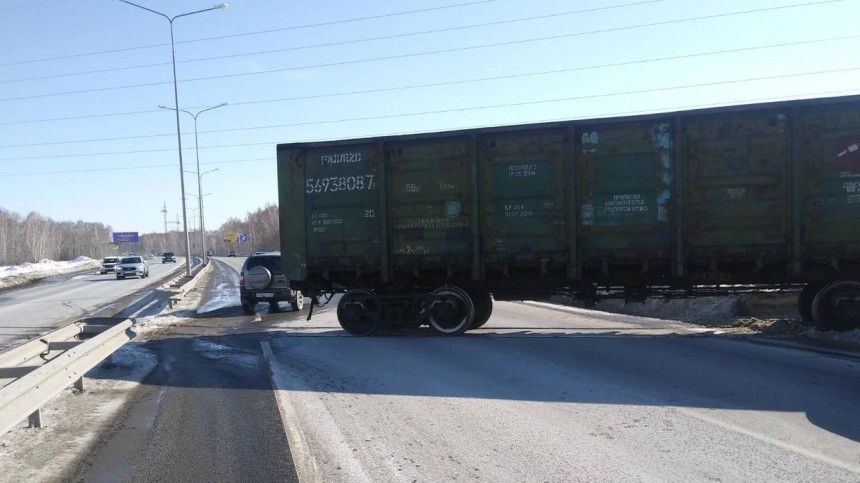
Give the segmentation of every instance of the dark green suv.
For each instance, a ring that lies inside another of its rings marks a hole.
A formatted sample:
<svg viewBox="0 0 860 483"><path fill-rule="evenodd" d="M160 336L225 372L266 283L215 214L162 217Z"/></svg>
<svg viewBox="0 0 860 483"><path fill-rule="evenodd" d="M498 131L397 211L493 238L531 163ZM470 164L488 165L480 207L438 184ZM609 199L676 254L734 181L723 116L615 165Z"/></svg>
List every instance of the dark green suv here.
<svg viewBox="0 0 860 483"><path fill-rule="evenodd" d="M281 261L281 256L279 252L250 255L241 268L239 285L241 306L246 314L254 314L256 304L260 302L269 302L271 312L279 309L278 303L287 300L294 311L300 311L304 305L304 299L301 291L291 290L289 281L283 272Z"/></svg>

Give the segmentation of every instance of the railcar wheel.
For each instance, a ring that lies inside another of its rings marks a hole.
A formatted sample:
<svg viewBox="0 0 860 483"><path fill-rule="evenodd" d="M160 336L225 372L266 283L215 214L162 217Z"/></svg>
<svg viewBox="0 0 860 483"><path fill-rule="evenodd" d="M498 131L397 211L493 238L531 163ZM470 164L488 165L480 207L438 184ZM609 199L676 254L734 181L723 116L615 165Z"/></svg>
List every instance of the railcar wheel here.
<svg viewBox="0 0 860 483"><path fill-rule="evenodd" d="M374 299L375 295L370 290L364 289L353 289L344 294L338 304L337 309L337 317L340 324L343 329L350 334L356 336L368 336L374 333L379 327L381 320L381 314Z"/></svg>
<svg viewBox="0 0 860 483"><path fill-rule="evenodd" d="M812 314L815 325L821 329L830 330L848 330L860 328L860 282L849 280L842 280L830 284L821 289L815 297L812 304Z"/></svg>
<svg viewBox="0 0 860 483"><path fill-rule="evenodd" d="M812 308L813 300L822 287L822 284L816 283L810 283L805 285L798 296L797 307L798 312L804 323L813 324Z"/></svg>
<svg viewBox="0 0 860 483"><path fill-rule="evenodd" d="M475 306L468 294L460 288L451 286L445 286L433 290L433 294L439 296L442 300L434 301L428 318L431 328L439 334L447 336L459 335L471 328L475 318Z"/></svg>
<svg viewBox="0 0 860 483"><path fill-rule="evenodd" d="M473 292L469 294L473 302L475 309L475 317L470 329L476 329L481 327L486 324L492 314L493 306L493 301L491 295L487 292Z"/></svg>

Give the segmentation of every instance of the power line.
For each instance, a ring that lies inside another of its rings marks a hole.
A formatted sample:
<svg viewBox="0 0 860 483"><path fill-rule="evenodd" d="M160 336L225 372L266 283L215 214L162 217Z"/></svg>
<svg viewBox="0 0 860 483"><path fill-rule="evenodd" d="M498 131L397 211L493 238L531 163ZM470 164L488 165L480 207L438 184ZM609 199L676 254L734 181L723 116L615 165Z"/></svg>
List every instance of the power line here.
<svg viewBox="0 0 860 483"><path fill-rule="evenodd" d="M226 129L214 131L207 131L203 133L221 133L329 124L410 117L437 114L444 114L492 109L544 104L621 96L723 85L779 79L793 78L826 74L851 72L860 71L860 67L845 68L786 74L692 84L597 94L511 103L435 110L375 116L371 116L271 125ZM153 153L159 152L174 151L173 147L168 149L143 150L39 156L11 158L0 158L0 162L45 159L51 159ZM224 145L200 146L199 149L213 149L243 147L277 144L277 140L268 142L235 144ZM185 148L189 150L194 148Z"/></svg>
<svg viewBox="0 0 860 483"><path fill-rule="evenodd" d="M11 121L0 122L0 125L9 125L26 124L63 121L88 119L110 117L114 117L156 113L161 113L164 111L160 109L153 109L155 110L135 111L131 111L115 113L107 113L87 115L72 116L53 118L49 118L29 120Z"/></svg>
<svg viewBox="0 0 860 483"><path fill-rule="evenodd" d="M499 0L478 0L470 2L412 10L332 21L294 26L277 29L266 30L211 37L175 42L176 45L248 36L257 35L335 25L414 14L476 5L495 2ZM117 49L113 49L37 59L0 64L0 67L16 66L25 64L45 62L99 55L124 52L169 46L169 43L160 43L141 46Z"/></svg>
<svg viewBox="0 0 860 483"><path fill-rule="evenodd" d="M784 47L803 45L860 38L860 35L844 36L739 48L695 53L619 62L582 66L544 71L448 81L446 82L418 84L383 88L301 96L274 99L238 102L231 102L231 106L251 105L269 103L294 101L388 92L473 83L566 73L580 71L634 65L648 63L683 59ZM0 145L0 149L5 148L11 148L32 147L108 141L128 140L174 136L176 133L164 133L160 134L142 135L124 137L102 138L10 145ZM223 130L201 131L204 134L223 132ZM142 113L163 112L162 111L138 111Z"/></svg>
<svg viewBox="0 0 860 483"><path fill-rule="evenodd" d="M39 176L63 174L75 174L90 173L94 172L99 173L115 171L125 171L160 168L165 168L176 169L176 163L171 164L149 165L130 166L124 167L87 169L77 170L47 171L24 173L0 174L0 178L9 177L16 177ZM272 157L223 161L213 162L201 162L202 166L257 162L262 161L275 161Z"/></svg>
<svg viewBox="0 0 860 483"><path fill-rule="evenodd" d="M856 94L858 90L835 90L803 93L802 94L756 98L738 99L726 102L703 104L691 104L668 107L658 113L652 110L620 111L603 113L590 118L601 118L645 114L656 114L696 109L710 108L734 105L741 105L782 100L788 100L816 98L839 95ZM41 176L59 174L68 174L160 168L168 168L175 169L175 163L159 165L145 165L115 168L105 168L78 170L50 171L24 173L0 174L0 178L9 177ZM202 162L201 165L213 165L247 163L265 161L273 161L272 157L211 162ZM375 135L372 137L381 137L396 136L425 133L423 131L403 131ZM555 118L530 122L527 124L534 124L558 122L571 122L570 118ZM496 125L465 126L453 127L448 130L454 131L470 129L492 128ZM309 143L330 141L328 138L300 140L295 142ZM264 144L276 144L274 143L260 143Z"/></svg>
<svg viewBox="0 0 860 483"><path fill-rule="evenodd" d="M848 0L822 0L814 2L749 10L672 20L580 32L528 39L524 39L471 46L420 52L407 54L353 60L251 72L193 78L180 80L181 83L223 79L264 75L278 73L315 68L321 68L417 57L421 56L443 54L487 48L515 45L582 36L660 26L756 13L833 3L840 3ZM172 84L172 81L158 82L61 92L0 99L0 102L18 101L31 99L100 92Z"/></svg>
<svg viewBox="0 0 860 483"><path fill-rule="evenodd" d="M415 36L502 25L554 18L584 13L635 6L660 2L665 0L646 0L640 2L555 13L551 14L460 26L406 33L327 43L249 52L235 54L214 56L194 59L178 60L177 64L219 60L256 55L262 55L336 46L351 45L374 41L395 39ZM75 72L0 81L0 84L27 82L83 75L98 74L172 65L168 62Z"/></svg>

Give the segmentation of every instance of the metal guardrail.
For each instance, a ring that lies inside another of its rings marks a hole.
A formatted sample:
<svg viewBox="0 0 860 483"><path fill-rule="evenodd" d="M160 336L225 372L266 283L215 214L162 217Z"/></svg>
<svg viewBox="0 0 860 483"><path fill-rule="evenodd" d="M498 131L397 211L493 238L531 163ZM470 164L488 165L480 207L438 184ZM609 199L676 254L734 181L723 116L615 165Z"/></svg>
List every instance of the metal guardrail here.
<svg viewBox="0 0 860 483"><path fill-rule="evenodd" d="M0 434L4 434L25 419L29 419L31 426L42 427L41 407L68 387L73 386L82 391L84 387L84 374L135 336L130 329L133 322L127 318L114 325L91 324L84 322L77 322L44 335L38 339L0 353ZM91 338L80 340L74 339L88 333L97 333Z"/></svg>
<svg viewBox="0 0 860 483"><path fill-rule="evenodd" d="M79 321L43 335L35 339L0 353L0 436L25 419L29 419L30 426L42 427L41 407L69 386L84 390L84 374L102 361L135 335L130 329L133 323L132 319L106 319L90 318L89 321L100 321L104 323ZM144 298L156 296L160 293L167 296L171 308L191 290L213 264L195 267L195 274L189 278L183 274L175 277ZM80 340L81 334L98 334L91 338Z"/></svg>
<svg viewBox="0 0 860 483"><path fill-rule="evenodd" d="M214 265L211 261L205 265L198 265L193 276L189 278L183 274L178 276L161 286L160 290L168 295L168 303L170 308L173 308L174 304L180 301L190 290L194 288L204 273L205 273Z"/></svg>

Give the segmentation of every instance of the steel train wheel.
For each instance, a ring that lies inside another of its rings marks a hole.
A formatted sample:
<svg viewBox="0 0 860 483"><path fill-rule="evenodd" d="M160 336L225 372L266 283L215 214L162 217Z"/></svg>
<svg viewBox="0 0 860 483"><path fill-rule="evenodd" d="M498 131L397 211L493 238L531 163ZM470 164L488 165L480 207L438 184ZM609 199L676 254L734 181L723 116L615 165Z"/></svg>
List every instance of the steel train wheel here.
<svg viewBox="0 0 860 483"><path fill-rule="evenodd" d="M459 335L471 328L475 318L475 307L469 295L459 287L445 286L433 290L433 294L439 296L442 300L434 301L429 314L428 320L431 328L439 334L447 336Z"/></svg>
<svg viewBox="0 0 860 483"><path fill-rule="evenodd" d="M840 280L827 285L818 292L812 303L812 314L815 325L823 330L848 330L860 328L860 282L849 280Z"/></svg>
<svg viewBox="0 0 860 483"><path fill-rule="evenodd" d="M813 324L812 307L814 299L823 286L819 283L810 283L805 285L798 296L797 305L798 312L804 323Z"/></svg>
<svg viewBox="0 0 860 483"><path fill-rule="evenodd" d="M370 290L364 289L353 289L344 294L338 304L337 309L337 317L340 324L343 329L350 334L356 336L368 336L374 333L378 328L381 322L381 314L373 299L374 295Z"/></svg>
<svg viewBox="0 0 860 483"><path fill-rule="evenodd" d="M476 329L481 327L486 324L492 314L493 306L493 301L491 295L487 292L471 292L469 294L475 307L475 317L470 329Z"/></svg>

